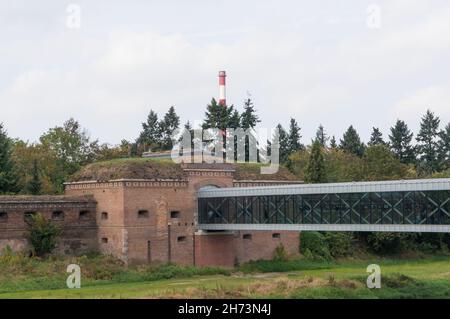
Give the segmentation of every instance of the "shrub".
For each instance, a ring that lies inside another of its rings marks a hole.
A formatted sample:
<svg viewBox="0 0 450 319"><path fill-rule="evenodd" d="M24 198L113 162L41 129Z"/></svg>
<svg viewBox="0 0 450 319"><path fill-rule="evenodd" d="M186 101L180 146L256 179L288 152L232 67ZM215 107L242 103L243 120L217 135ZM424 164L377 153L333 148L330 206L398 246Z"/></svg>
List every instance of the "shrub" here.
<svg viewBox="0 0 450 319"><path fill-rule="evenodd" d="M419 249L423 251L433 253L433 252L442 251L447 251L448 249L448 235L443 233L422 233L417 235L417 241Z"/></svg>
<svg viewBox="0 0 450 319"><path fill-rule="evenodd" d="M345 232L328 232L324 234L326 242L327 242L331 256L336 257L341 257L348 256L352 255L355 242L355 237L354 239L353 233Z"/></svg>
<svg viewBox="0 0 450 319"><path fill-rule="evenodd" d="M276 261L287 261L288 259L288 255L283 244L281 242L275 249L273 260Z"/></svg>
<svg viewBox="0 0 450 319"><path fill-rule="evenodd" d="M56 247L58 238L62 231L61 229L50 220L44 218L42 214L36 214L29 217L27 221L29 228L28 240L32 248L34 254L38 256L44 256L51 253Z"/></svg>
<svg viewBox="0 0 450 319"><path fill-rule="evenodd" d="M416 280L410 277L403 274L395 273L393 274L388 276L384 276L382 279L382 284L390 288L396 288L394 289L403 288L412 285L421 285Z"/></svg>
<svg viewBox="0 0 450 319"><path fill-rule="evenodd" d="M326 240L324 235L318 232L302 232L300 236L300 251L305 258L312 259L330 259L331 257L328 244Z"/></svg>
<svg viewBox="0 0 450 319"><path fill-rule="evenodd" d="M0 254L0 265L9 265L7 266L14 265L21 265L24 263L24 259L26 258L23 253L19 252L14 252L10 246L6 245Z"/></svg>
<svg viewBox="0 0 450 319"><path fill-rule="evenodd" d="M370 233L367 237L367 242L370 249L377 253L384 254L389 254L398 253L404 251L411 244L407 242L409 238L410 239L408 234L402 233L379 232Z"/></svg>

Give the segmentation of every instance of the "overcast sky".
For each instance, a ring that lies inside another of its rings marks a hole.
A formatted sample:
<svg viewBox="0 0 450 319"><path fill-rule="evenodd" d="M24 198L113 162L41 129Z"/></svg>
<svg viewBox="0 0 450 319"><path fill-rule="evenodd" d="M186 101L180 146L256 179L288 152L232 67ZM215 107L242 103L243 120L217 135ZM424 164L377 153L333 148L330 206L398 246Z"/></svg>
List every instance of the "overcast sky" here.
<svg viewBox="0 0 450 319"><path fill-rule="evenodd" d="M173 104L183 120L202 121L206 104L218 94L217 75L219 70L227 70L227 101L241 109L244 100L250 93L262 120L261 127L273 127L279 122L287 127L290 116L296 118L302 128L303 142L308 144L319 124L323 124L327 132L339 138L350 124L354 125L364 140L368 139L373 125L379 127L386 137L390 126L401 117L416 133L421 115L429 108L439 115L443 123L450 122L450 4L449 0L327 1L211 1L122 1L0 0L0 118L11 136L34 141L46 130L72 117L80 121L93 137L109 143L119 143L122 138L134 140L140 131L140 124L152 108L161 115ZM79 29L77 23L77 8L81 8ZM377 17L377 8L381 9L379 24Z"/></svg>

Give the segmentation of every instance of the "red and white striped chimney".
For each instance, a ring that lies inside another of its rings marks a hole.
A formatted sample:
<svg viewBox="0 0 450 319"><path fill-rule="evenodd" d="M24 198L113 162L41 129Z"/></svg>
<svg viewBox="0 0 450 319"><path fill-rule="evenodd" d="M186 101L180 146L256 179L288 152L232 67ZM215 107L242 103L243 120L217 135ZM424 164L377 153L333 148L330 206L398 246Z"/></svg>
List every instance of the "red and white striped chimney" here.
<svg viewBox="0 0 450 319"><path fill-rule="evenodd" d="M226 106L226 91L225 84L226 72L224 71L220 71L219 74L219 105Z"/></svg>

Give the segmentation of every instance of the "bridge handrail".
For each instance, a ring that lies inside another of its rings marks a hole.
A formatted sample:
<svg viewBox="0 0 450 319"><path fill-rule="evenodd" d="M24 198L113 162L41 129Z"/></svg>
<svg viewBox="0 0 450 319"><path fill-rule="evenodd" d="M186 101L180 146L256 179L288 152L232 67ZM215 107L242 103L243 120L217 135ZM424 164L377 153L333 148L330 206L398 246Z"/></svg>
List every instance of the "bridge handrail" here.
<svg viewBox="0 0 450 319"><path fill-rule="evenodd" d="M450 178L437 178L435 179L424 179L402 180L363 182L329 183L319 184L302 184L288 185L266 186L242 187L225 188L203 189L199 190L197 198L227 197L256 196L285 195L304 194L348 193L383 192L422 191L429 191L450 190Z"/></svg>

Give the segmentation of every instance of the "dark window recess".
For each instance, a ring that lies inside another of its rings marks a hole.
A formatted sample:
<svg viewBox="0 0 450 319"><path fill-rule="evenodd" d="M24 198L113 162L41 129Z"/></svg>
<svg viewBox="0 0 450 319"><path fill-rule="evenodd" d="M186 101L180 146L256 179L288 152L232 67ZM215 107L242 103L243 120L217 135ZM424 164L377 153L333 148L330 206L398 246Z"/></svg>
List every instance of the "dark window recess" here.
<svg viewBox="0 0 450 319"><path fill-rule="evenodd" d="M185 242L186 240L186 236L181 236L177 237L177 242Z"/></svg>
<svg viewBox="0 0 450 319"><path fill-rule="evenodd" d="M101 219L103 220L107 220L108 218L108 213L106 212L102 212L101 215Z"/></svg>
<svg viewBox="0 0 450 319"><path fill-rule="evenodd" d="M243 239L250 240L252 239L252 235L250 234L244 234L243 237Z"/></svg>
<svg viewBox="0 0 450 319"><path fill-rule="evenodd" d="M0 212L0 221L6 221L8 218L8 213L6 212Z"/></svg>
<svg viewBox="0 0 450 319"><path fill-rule="evenodd" d="M35 212L25 212L24 215L24 219L26 220L30 220L32 217L33 216L37 213Z"/></svg>
<svg viewBox="0 0 450 319"><path fill-rule="evenodd" d="M108 238L104 237L105 238L101 238L101 242L104 244L108 243Z"/></svg>
<svg viewBox="0 0 450 319"><path fill-rule="evenodd" d="M281 234L279 233L273 233L272 236L272 238L277 239L281 238Z"/></svg>
<svg viewBox="0 0 450 319"><path fill-rule="evenodd" d="M149 216L149 212L146 210L139 210L138 213L138 218L148 218Z"/></svg>
<svg viewBox="0 0 450 319"><path fill-rule="evenodd" d="M181 214L180 211L171 211L170 213L170 217L173 218L180 218Z"/></svg>
<svg viewBox="0 0 450 319"><path fill-rule="evenodd" d="M90 212L86 210L82 210L84 211L80 211L79 214L79 219L89 219L90 215Z"/></svg>
<svg viewBox="0 0 450 319"><path fill-rule="evenodd" d="M64 212L62 211L53 211L52 214L52 219L57 220L63 220L64 218Z"/></svg>

